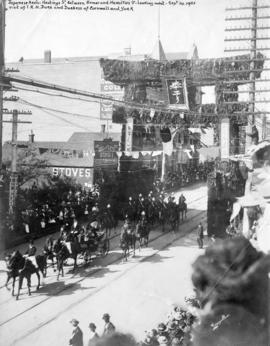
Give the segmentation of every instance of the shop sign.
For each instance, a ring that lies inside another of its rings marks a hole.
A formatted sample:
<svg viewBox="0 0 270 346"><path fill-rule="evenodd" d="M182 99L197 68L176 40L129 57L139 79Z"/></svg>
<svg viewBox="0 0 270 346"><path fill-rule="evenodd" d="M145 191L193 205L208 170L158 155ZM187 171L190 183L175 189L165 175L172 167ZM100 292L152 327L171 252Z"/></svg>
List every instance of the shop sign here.
<svg viewBox="0 0 270 346"><path fill-rule="evenodd" d="M113 102L104 100L105 101L101 101L100 106L100 119L103 120L112 120L113 108Z"/></svg>
<svg viewBox="0 0 270 346"><path fill-rule="evenodd" d="M168 100L169 108L174 109L188 109L188 102L187 93L186 82L185 78L180 78L176 79L172 78L167 78L166 80L165 78L167 95Z"/></svg>
<svg viewBox="0 0 270 346"><path fill-rule="evenodd" d="M101 80L101 92L104 93L122 93L123 95L123 91L120 86L118 86L108 81L106 81L103 77Z"/></svg>
<svg viewBox="0 0 270 346"><path fill-rule="evenodd" d="M121 90L121 87L114 84L108 81L107 81L103 78L101 78L101 83L100 87L101 93L107 96L112 96L112 98L119 100L123 100L124 92L122 88ZM100 119L103 120L112 120L113 108L113 101L107 100L102 100L100 103Z"/></svg>
<svg viewBox="0 0 270 346"><path fill-rule="evenodd" d="M91 168L85 168L73 167L75 168L69 167L52 167L52 174L53 176L64 175L68 177L79 178L77 177L82 178L82 177L89 178L91 175Z"/></svg>
<svg viewBox="0 0 270 346"><path fill-rule="evenodd" d="M95 167L100 166L115 165L119 164L118 163L117 151L119 150L119 142L117 141L113 141L110 139L106 139L103 141L94 141L94 148L95 154L94 165Z"/></svg>
<svg viewBox="0 0 270 346"><path fill-rule="evenodd" d="M69 177L75 179L78 184L80 184L85 187L92 184L93 182L93 167L88 168L84 167L65 167L53 166L49 168L53 176L64 176Z"/></svg>

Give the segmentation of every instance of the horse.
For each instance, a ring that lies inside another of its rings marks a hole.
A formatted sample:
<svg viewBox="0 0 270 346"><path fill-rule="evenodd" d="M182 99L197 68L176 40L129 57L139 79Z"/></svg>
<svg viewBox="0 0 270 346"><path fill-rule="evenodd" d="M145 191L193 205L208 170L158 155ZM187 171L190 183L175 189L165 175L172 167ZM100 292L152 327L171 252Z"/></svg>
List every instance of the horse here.
<svg viewBox="0 0 270 346"><path fill-rule="evenodd" d="M170 209L169 207L168 214L168 220L172 231L174 232L178 229L179 223L179 215L177 205L172 205Z"/></svg>
<svg viewBox="0 0 270 346"><path fill-rule="evenodd" d="M22 287L23 280L25 277L27 281L28 291L28 295L31 296L31 275L35 273L38 279L38 284L36 290L39 290L40 286L40 280L39 269L42 273L45 278L44 270L46 257L42 255L36 256L36 260L38 267L37 269L29 257L24 257L18 250L7 256L6 261L8 270L7 274L7 278L5 286L8 290L8 283L11 278L13 279L12 288L12 296L14 296L15 282L17 276L19 279L18 291L17 293L16 300L19 300L20 291Z"/></svg>
<svg viewBox="0 0 270 346"><path fill-rule="evenodd" d="M180 202L179 200L179 216L183 223L185 217L186 220L187 216L187 205L185 201Z"/></svg>
<svg viewBox="0 0 270 346"><path fill-rule="evenodd" d="M55 255L57 262L57 268L58 272L57 279L58 281L61 272L64 277L64 273L63 269L64 263L68 258L72 258L74 261L73 270L72 270L74 273L77 267L77 260L78 254L82 253L82 249L78 240L77 237L72 237L72 235L69 235L63 234L63 236L54 242L53 247L53 252Z"/></svg>
<svg viewBox="0 0 270 346"><path fill-rule="evenodd" d="M165 232L165 227L167 214L167 210L165 205L163 204L162 203L159 207L158 212L158 220L160 225L161 223L162 227L162 232Z"/></svg>
<svg viewBox="0 0 270 346"><path fill-rule="evenodd" d="M120 236L120 247L123 251L123 257L127 262L127 257L129 256L130 250L131 248L133 251L133 256L135 256L136 243L137 237L136 239L136 234L130 229L124 228L124 226Z"/></svg>
<svg viewBox="0 0 270 346"><path fill-rule="evenodd" d="M66 245L63 240L59 239L58 239L54 241L53 246L53 252L56 258L57 268L58 273L57 276L57 280L59 280L60 273L61 273L63 278L64 274L64 270L63 268L64 266L64 262L70 257L70 253Z"/></svg>
<svg viewBox="0 0 270 346"><path fill-rule="evenodd" d="M47 260L50 260L52 262L52 266L55 272L54 264L55 266L54 260L55 256L53 250L53 239L54 238L50 237L46 240L46 242L43 248L43 253ZM46 275L47 273L47 265L46 267Z"/></svg>
<svg viewBox="0 0 270 346"><path fill-rule="evenodd" d="M104 229L106 233L106 237L111 236L111 230L116 228L116 221L111 212L107 211L102 215L102 217L100 221L101 225L101 229Z"/></svg>
<svg viewBox="0 0 270 346"><path fill-rule="evenodd" d="M147 248L149 240L149 235L150 231L145 219L141 219L137 224L136 227L136 231L135 235L139 242L139 249L141 249L142 245L146 246Z"/></svg>

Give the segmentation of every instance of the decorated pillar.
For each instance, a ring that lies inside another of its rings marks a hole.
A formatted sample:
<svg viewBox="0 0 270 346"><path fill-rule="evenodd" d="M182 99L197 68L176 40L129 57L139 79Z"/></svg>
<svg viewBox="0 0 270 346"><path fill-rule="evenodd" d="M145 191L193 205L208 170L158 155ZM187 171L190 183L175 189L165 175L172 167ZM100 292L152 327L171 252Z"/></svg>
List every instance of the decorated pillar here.
<svg viewBox="0 0 270 346"><path fill-rule="evenodd" d="M125 125L126 126L125 137L125 151L130 152L132 151L132 147L133 129L133 119L134 118L130 117L126 119L128 120L127 121Z"/></svg>
<svg viewBox="0 0 270 346"><path fill-rule="evenodd" d="M220 148L221 158L224 159L228 158L230 154L230 119L227 117L221 119L220 128Z"/></svg>

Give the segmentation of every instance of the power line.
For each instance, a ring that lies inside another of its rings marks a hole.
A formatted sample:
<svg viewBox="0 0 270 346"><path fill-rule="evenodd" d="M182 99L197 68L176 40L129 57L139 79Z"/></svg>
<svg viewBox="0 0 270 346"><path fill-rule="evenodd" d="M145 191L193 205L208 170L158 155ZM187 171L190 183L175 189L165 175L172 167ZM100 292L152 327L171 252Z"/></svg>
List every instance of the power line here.
<svg viewBox="0 0 270 346"><path fill-rule="evenodd" d="M43 106L36 104L32 103L21 98L20 97L18 102L24 104L28 106L30 106L41 109L61 113L63 114L75 116L88 119L89 120L100 120L100 117L91 117L83 114L79 114L71 112L64 111L57 109L44 106Z"/></svg>

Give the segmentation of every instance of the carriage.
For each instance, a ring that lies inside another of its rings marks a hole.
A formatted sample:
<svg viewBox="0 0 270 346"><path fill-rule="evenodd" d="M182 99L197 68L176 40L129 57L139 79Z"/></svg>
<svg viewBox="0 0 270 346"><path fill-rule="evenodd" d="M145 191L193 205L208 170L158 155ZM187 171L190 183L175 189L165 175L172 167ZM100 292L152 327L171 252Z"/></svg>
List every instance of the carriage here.
<svg viewBox="0 0 270 346"><path fill-rule="evenodd" d="M106 231L99 231L99 230L92 233L86 233L83 237L83 238L80 242L82 253L85 261L88 262L91 258L92 256L99 257L99 256L104 257L109 253L110 247L110 240L107 236L107 235Z"/></svg>

